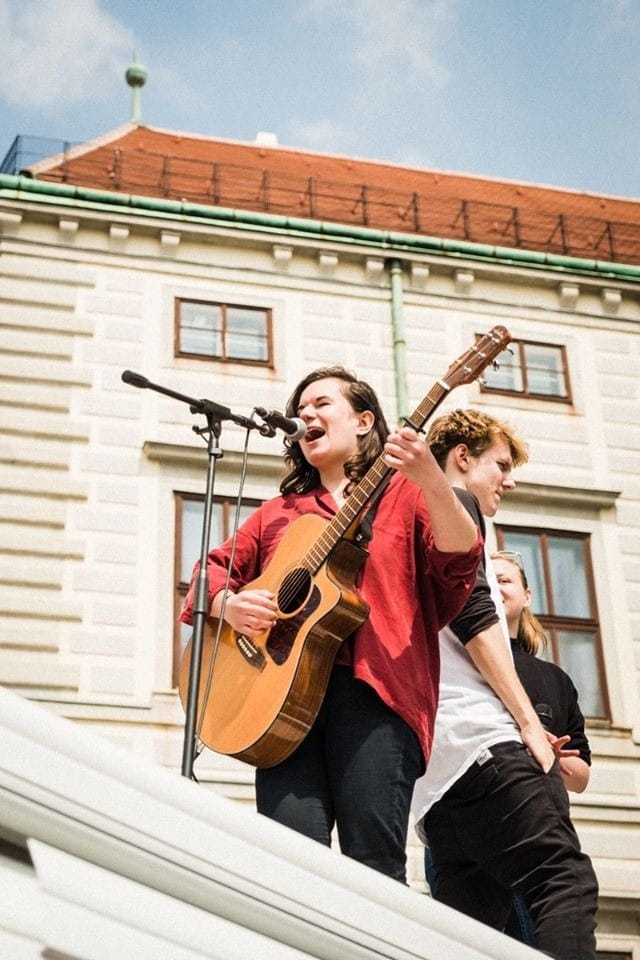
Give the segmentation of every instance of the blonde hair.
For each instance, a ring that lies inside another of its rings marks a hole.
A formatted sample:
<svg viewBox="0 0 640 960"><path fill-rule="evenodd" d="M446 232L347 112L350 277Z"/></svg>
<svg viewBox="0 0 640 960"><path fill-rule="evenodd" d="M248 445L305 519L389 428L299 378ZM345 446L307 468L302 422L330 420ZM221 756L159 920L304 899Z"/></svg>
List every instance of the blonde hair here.
<svg viewBox="0 0 640 960"><path fill-rule="evenodd" d="M478 457L497 440L503 440L508 444L514 467L525 464L529 457L527 444L511 425L480 411L468 409L456 409L438 418L431 424L427 436L427 441L436 460L444 471L449 451L462 443L468 447L471 456Z"/></svg>
<svg viewBox="0 0 640 960"><path fill-rule="evenodd" d="M547 647L548 639L545 630L538 618L534 615L529 607L523 607L518 622L517 641L527 653L536 655ZM491 560L498 559L511 563L518 571L524 588L530 590L523 565L514 557L505 556L505 552L498 551L491 554Z"/></svg>

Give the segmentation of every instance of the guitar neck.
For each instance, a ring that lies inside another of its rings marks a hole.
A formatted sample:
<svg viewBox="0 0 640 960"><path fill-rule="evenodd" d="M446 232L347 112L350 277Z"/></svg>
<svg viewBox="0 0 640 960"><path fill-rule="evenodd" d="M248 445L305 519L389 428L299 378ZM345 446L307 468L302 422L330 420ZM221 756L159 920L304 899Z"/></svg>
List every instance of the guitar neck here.
<svg viewBox="0 0 640 960"><path fill-rule="evenodd" d="M385 462L381 453L349 496L340 510L327 526L324 532L308 552L303 562L304 568L316 573L338 542L355 521L363 512L369 502L387 480L393 471ZM448 393L450 388L444 381L437 381L423 400L409 418L405 418L404 423L419 430Z"/></svg>
<svg viewBox="0 0 640 960"><path fill-rule="evenodd" d="M510 333L504 326L496 325L451 365L442 379L438 379L410 417L403 419L403 423L419 431L454 386L474 381L489 363L495 362L495 358L505 349L512 338ZM363 477L349 496L341 509L327 526L323 533L303 559L303 567L313 573L317 572L338 542L361 514L374 495L382 488L393 471L385 462L382 453Z"/></svg>

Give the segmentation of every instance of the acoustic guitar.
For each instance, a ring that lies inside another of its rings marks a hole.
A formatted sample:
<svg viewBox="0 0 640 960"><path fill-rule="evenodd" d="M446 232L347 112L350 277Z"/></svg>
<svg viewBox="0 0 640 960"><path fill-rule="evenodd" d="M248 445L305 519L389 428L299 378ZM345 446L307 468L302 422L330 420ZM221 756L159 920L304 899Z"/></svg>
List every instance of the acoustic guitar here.
<svg viewBox="0 0 640 960"><path fill-rule="evenodd" d="M262 575L241 589L268 589L277 596L278 616L274 627L254 639L237 632L227 622L208 617L204 631L196 726L196 732L201 742L216 752L232 756L259 767L270 767L286 759L299 745L311 727L322 704L332 666L341 643L365 621L369 608L355 590L355 580L368 554L358 543L356 533L363 514L393 473L380 454L331 521L316 515L302 516L289 525ZM504 326L495 326L448 368L405 423L419 431L452 388L472 382L502 352L513 337ZM179 688L183 708L187 703L191 653L190 641L182 657Z"/></svg>

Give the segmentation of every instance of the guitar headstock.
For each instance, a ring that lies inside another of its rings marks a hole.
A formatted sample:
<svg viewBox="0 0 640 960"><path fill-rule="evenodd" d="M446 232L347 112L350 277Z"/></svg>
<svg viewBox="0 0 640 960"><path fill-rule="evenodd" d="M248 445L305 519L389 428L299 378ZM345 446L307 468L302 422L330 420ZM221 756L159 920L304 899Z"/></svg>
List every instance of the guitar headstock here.
<svg viewBox="0 0 640 960"><path fill-rule="evenodd" d="M510 332L502 325L496 325L479 339L475 344L450 365L443 379L449 388L473 382L482 372L507 346L513 338Z"/></svg>

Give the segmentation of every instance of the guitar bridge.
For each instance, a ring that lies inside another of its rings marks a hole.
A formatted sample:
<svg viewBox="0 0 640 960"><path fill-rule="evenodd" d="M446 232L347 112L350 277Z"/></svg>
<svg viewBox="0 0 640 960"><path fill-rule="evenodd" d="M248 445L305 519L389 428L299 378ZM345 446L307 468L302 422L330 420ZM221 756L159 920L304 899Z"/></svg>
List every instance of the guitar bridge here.
<svg viewBox="0 0 640 960"><path fill-rule="evenodd" d="M264 669L266 662L266 658L262 649L255 644L252 640L245 635L241 634L236 637L237 647L248 663L260 670Z"/></svg>

